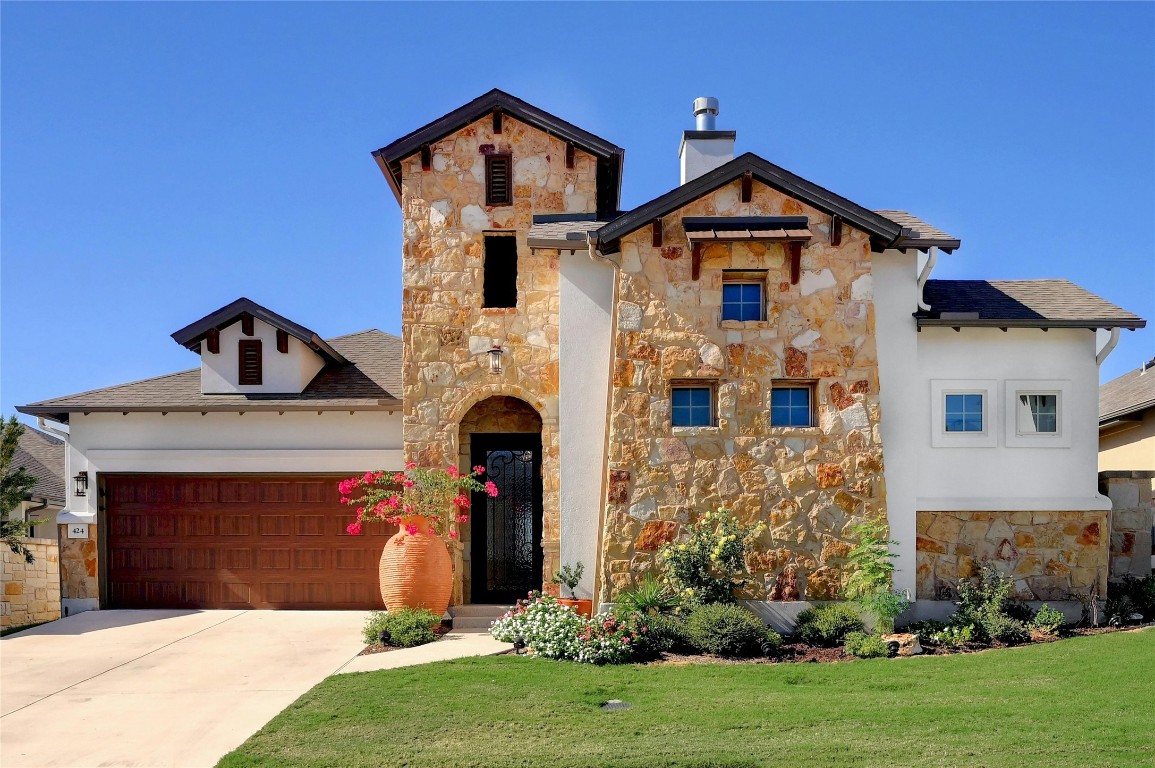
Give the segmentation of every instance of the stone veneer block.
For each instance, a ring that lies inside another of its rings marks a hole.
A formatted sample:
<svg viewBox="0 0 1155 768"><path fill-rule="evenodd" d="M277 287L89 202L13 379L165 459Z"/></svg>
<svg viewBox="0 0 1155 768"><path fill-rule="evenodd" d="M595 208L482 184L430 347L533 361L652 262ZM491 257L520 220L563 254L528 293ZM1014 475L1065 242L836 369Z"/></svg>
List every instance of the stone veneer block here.
<svg viewBox="0 0 1155 768"><path fill-rule="evenodd" d="M26 563L23 557L5 548L3 554L0 593L0 629L60 619L61 605L61 591L58 543L51 539L26 539L24 543L35 557L33 564Z"/></svg>

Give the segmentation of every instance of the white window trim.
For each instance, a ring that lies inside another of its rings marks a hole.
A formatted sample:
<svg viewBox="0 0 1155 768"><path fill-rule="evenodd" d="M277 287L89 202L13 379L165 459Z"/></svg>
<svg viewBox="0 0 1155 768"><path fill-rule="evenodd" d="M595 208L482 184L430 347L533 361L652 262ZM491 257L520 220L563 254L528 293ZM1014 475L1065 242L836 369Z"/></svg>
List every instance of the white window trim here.
<svg viewBox="0 0 1155 768"><path fill-rule="evenodd" d="M1004 386L1004 398L1005 418L1004 422L1005 446L1013 448L1070 448L1072 444L1070 422L1066 412L1072 400L1072 384L1070 380L1006 380ZM1057 394L1057 432L1020 434L1018 430L1018 396L1028 394Z"/></svg>
<svg viewBox="0 0 1155 768"><path fill-rule="evenodd" d="M973 379L959 380L933 379L931 383L931 445L937 448L988 448L997 446L997 439L995 399L997 391L997 380L992 379L978 380ZM945 427L945 398L946 394L979 394L983 396L983 432L948 432Z"/></svg>

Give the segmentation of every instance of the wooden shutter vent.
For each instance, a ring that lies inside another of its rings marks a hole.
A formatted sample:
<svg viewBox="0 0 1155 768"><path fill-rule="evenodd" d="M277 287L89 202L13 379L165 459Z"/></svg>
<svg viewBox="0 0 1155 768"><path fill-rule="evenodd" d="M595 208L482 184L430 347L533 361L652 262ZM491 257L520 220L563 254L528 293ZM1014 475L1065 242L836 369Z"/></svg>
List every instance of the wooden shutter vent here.
<svg viewBox="0 0 1155 768"><path fill-rule="evenodd" d="M491 206L512 204L511 155L486 155L486 204Z"/></svg>
<svg viewBox="0 0 1155 768"><path fill-rule="evenodd" d="M262 385L262 342L258 340L239 340L239 385Z"/></svg>

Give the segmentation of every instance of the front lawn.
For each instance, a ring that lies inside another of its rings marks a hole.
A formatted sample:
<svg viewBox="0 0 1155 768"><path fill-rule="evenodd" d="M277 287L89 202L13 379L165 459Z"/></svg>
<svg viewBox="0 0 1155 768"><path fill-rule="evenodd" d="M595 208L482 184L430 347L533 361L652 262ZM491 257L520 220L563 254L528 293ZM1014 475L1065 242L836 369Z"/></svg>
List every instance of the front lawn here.
<svg viewBox="0 0 1155 768"><path fill-rule="evenodd" d="M311 690L219 764L223 766L696 766L788 766L792 768L938 766L978 768L1040 766L1155 766L1155 630L1109 634L976 654L824 664L734 664L593 666L509 656L462 660L396 670L331 677ZM629 710L604 712L598 706L610 698L632 703Z"/></svg>

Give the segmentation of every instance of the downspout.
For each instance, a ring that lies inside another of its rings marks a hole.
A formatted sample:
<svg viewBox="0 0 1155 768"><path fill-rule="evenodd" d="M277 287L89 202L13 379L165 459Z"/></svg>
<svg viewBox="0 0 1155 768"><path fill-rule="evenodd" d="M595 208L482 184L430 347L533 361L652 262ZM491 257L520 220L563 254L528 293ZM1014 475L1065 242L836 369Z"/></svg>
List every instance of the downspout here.
<svg viewBox="0 0 1155 768"><path fill-rule="evenodd" d="M929 248L927 261L917 278L917 300L918 308L923 311L928 311L932 308L924 301L923 294L925 285L936 263L938 249L935 245Z"/></svg>
<svg viewBox="0 0 1155 768"><path fill-rule="evenodd" d="M1096 355L1096 363L1099 367L1116 347L1120 338L1120 327L1115 327L1110 329L1110 336L1104 346Z"/></svg>

